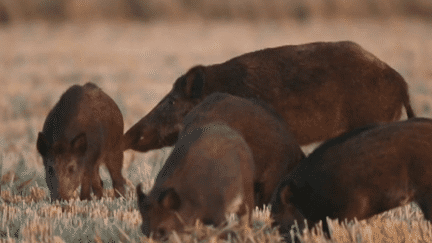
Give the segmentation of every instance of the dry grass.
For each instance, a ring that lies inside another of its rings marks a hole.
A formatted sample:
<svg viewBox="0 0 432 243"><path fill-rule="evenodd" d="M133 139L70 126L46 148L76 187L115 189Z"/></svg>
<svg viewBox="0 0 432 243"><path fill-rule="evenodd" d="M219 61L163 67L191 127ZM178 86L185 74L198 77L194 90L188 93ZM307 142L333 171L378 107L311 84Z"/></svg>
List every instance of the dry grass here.
<svg viewBox="0 0 432 243"><path fill-rule="evenodd" d="M2 189L0 207L0 240L6 242L70 242L83 241L106 242L110 241L133 242L148 241L139 231L140 217L136 207L135 195L131 192L123 199L111 199L110 178L104 168L101 173L106 187L106 198L90 202L48 203L41 157L36 153L35 142L47 114L63 92L71 85L91 81L98 85L115 100L124 115L126 130L151 110L170 89L174 80L193 65L218 63L240 54L267 47L318 41L353 40L389 64L401 73L409 84L413 106L419 116L431 117L432 111L432 24L423 21L391 18L384 21L344 19L315 20L305 23L280 21L272 22L184 22L180 23L156 22L150 24L128 23L94 23L90 24L70 23L52 26L44 23L14 24L0 29L0 154L0 169ZM331 223L334 242L426 242L432 240L430 224L424 220L417 207L409 205L375 217L370 220L339 225ZM225 241L218 236L230 237L230 241L247 242L277 242L281 239L276 229L271 228L267 210L254 219L252 228L234 224L216 229L198 225L187 232L170 236L173 242ZM157 173L170 152L171 147L143 154L129 151L125 152L124 175L135 184L144 180L145 189L149 190ZM319 230L304 233L304 242L326 242Z"/></svg>

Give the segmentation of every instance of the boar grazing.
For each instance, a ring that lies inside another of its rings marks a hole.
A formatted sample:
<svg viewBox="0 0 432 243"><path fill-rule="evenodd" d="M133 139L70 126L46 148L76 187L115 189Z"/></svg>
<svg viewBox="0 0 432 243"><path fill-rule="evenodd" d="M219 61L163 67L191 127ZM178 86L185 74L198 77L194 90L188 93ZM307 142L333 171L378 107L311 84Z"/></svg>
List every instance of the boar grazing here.
<svg viewBox="0 0 432 243"><path fill-rule="evenodd" d="M226 214L235 213L245 216L254 206L253 191L253 180L254 166L252 154L247 144L237 131L221 123L210 123L182 133L165 165L159 174L153 188L148 196L143 193L141 185L137 185L138 207L143 218L142 231L147 237L153 231L153 237L157 239L166 237L172 230L181 231L185 225L193 226L198 218L202 223L219 225L224 222Z"/></svg>
<svg viewBox="0 0 432 243"><path fill-rule="evenodd" d="M222 122L238 132L244 139L252 151L255 166L254 181L255 205L261 207L265 204L269 203L273 192L284 175L290 171L305 157L299 145L291 133L286 127L283 121L274 110L265 103L258 100L249 100L231 95L220 93L214 93L208 97L191 111L184 119L184 133L209 123L216 122Z"/></svg>
<svg viewBox="0 0 432 243"><path fill-rule="evenodd" d="M176 80L171 91L165 96L153 110L128 130L125 135L125 148L143 152L174 145L182 128L182 122L187 113L210 94L217 92L228 93L240 97L260 99L269 104L283 119L287 127L291 129L299 144L304 145L334 137L352 129L374 122L388 122L400 119L402 107L405 106L408 118L415 117L410 104L406 81L395 70L353 42L345 41L343 42L320 42L301 45L291 45L261 50L239 56L220 64L193 67L185 74Z"/></svg>
<svg viewBox="0 0 432 243"><path fill-rule="evenodd" d="M233 210L227 210L225 205L233 205L234 197L238 205L242 202L250 209L254 206L260 206L269 202L272 194L282 177L291 170L304 156L298 144L275 112L263 102L256 100L249 100L227 94L214 93L193 109L185 118L183 124L183 129L172 153L156 178L155 185L148 197L143 194L141 188L137 188L139 206L143 219L143 233L148 234L152 231L159 235L173 229L177 229L181 226L173 213L177 212L190 223L194 223L195 219L200 218L203 222L218 224L224 220L224 214ZM168 211L164 204L164 195L167 190L174 191L182 201L190 201L184 208L180 207L162 216L161 212ZM211 170L215 164L227 167L226 171ZM196 214L193 214L189 206L194 201L196 206ZM240 176L229 186L228 179L234 176ZM235 138L236 143L226 142L228 136L230 140ZM246 191L242 197L231 195L241 195L240 190ZM197 203L197 197L204 202ZM217 135L224 131L223 136ZM184 196L191 195L189 199ZM243 209L240 214L244 213Z"/></svg>
<svg viewBox="0 0 432 243"><path fill-rule="evenodd" d="M69 88L61 97L59 101L50 112L45 121L42 132L39 133L37 141L37 149L43 158L46 175L46 182L50 191L52 200L61 199L68 200L73 196L73 192L81 185L80 199L90 199L90 192L91 188L99 199L103 194L103 187L99 172L99 168L102 162L107 166L113 182L114 189L119 193L124 195L124 188L125 180L122 175L123 151L123 117L115 102L97 86L91 83L87 83L83 86L75 85Z"/></svg>
<svg viewBox="0 0 432 243"><path fill-rule="evenodd" d="M432 221L432 152L432 120L428 119L413 118L407 121L376 125L370 125L356 129L342 136L335 138L324 143L305 159L300 162L296 168L284 178L272 198L272 214L276 225L280 225L280 233L288 233L296 219L301 231L304 227L304 219L308 220L308 225L313 226L322 219L324 231L328 232L326 217L342 220L365 219L388 210L405 204L412 201L417 202L427 220Z"/></svg>

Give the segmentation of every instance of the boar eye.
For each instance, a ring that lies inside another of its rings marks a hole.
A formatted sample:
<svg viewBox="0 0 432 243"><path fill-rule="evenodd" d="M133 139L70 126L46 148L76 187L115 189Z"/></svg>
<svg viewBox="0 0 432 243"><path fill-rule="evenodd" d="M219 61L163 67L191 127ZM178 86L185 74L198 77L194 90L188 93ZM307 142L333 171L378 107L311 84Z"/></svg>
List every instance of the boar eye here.
<svg viewBox="0 0 432 243"><path fill-rule="evenodd" d="M158 236L160 237L164 237L166 233L165 229L161 228L160 227L157 231Z"/></svg>
<svg viewBox="0 0 432 243"><path fill-rule="evenodd" d="M171 99L169 101L169 105L174 105L175 104L175 100Z"/></svg>
<svg viewBox="0 0 432 243"><path fill-rule="evenodd" d="M73 174L75 171L75 166L73 165L69 165L67 169L67 171L69 174Z"/></svg>

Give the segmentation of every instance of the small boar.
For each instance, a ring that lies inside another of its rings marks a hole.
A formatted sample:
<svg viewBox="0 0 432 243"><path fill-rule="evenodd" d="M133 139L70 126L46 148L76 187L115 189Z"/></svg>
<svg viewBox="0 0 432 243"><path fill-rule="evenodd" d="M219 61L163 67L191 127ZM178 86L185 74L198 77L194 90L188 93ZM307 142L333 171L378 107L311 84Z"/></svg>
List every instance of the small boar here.
<svg viewBox="0 0 432 243"><path fill-rule="evenodd" d="M298 164L296 168L282 180L272 197L271 203L272 207L271 212L276 225L280 225L280 233L288 233L296 219L301 231L304 227L304 219L308 220L308 226L312 227L322 219L324 231L328 234L328 228L326 217L342 220L365 219L396 207L404 205L412 201L417 202L427 220L432 221L432 152L432 119L414 118L406 121L379 125L375 124L356 129L339 137L329 140L323 144Z"/></svg>
<svg viewBox="0 0 432 243"><path fill-rule="evenodd" d="M123 151L123 117L118 107L112 99L94 84L88 83L83 86L75 85L69 88L61 97L59 101L50 112L45 121L42 132L39 133L37 141L37 149L43 158L46 175L46 182L50 191L52 200L61 199L68 200L73 196L73 192L81 185L80 199L91 199L90 194L91 187L99 199L103 194L103 185L99 173L99 168L102 163L106 165L112 178L114 189L123 196L125 192L124 185L126 181L122 175Z"/></svg>
<svg viewBox="0 0 432 243"><path fill-rule="evenodd" d="M237 131L221 123L210 123L182 133L172 152L158 177L153 188L148 196L142 192L141 184L137 186L138 207L143 219L143 223L141 227L143 233L148 236L152 232L155 239L165 238L172 230L181 231L185 225L194 225L197 219L206 224L219 225L226 220L226 214L237 213L241 216L245 216L254 206L253 191L253 180L254 166L252 154L247 144Z"/></svg>
<svg viewBox="0 0 432 243"><path fill-rule="evenodd" d="M269 105L259 100L250 100L223 93L215 93L210 95L190 112L183 121L184 131L187 132L192 129L214 122L222 122L239 133L245 140L252 152L255 166L254 181L255 205L260 207L270 202L271 196L283 176L293 169L305 156L292 134L286 127L284 122L280 117Z"/></svg>
<svg viewBox="0 0 432 243"><path fill-rule="evenodd" d="M284 120L287 128L291 129L299 144L304 145L334 137L358 127L374 122L388 122L400 119L402 107L405 106L408 118L415 117L410 104L406 83L400 74L354 42L345 41L341 42L321 42L298 45L290 45L256 51L239 56L220 64L205 66L197 65L176 80L171 91L163 98L155 108L125 133L125 148L143 152L174 145L183 126L182 122L187 113L209 95L216 92L228 93L236 96L263 100L276 110Z"/></svg>

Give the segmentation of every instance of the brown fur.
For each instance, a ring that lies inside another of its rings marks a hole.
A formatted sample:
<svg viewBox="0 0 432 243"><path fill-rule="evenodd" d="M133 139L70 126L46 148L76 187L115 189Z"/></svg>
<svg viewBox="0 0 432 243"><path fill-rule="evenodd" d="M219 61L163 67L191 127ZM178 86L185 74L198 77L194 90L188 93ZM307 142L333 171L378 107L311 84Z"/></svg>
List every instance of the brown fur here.
<svg viewBox="0 0 432 243"><path fill-rule="evenodd" d="M310 228L322 219L324 230L328 232L326 217L341 220L364 219L415 200L423 212L427 220L432 221L432 128L432 120L428 119L414 118L407 121L376 125L369 125L355 130L326 142L318 148L298 165L281 183L272 198L272 215L275 220L275 224L279 224L281 233L288 233L295 220L299 222L300 230L304 227L304 219L307 219Z"/></svg>
<svg viewBox="0 0 432 243"><path fill-rule="evenodd" d="M353 42L346 41L342 42L320 42L301 45L291 45L266 49L242 55L223 63L207 66L195 66L175 81L173 88L153 110L125 133L125 149L131 149L143 152L174 144L182 127L182 122L187 113L209 95L215 92L222 92L241 97L261 99L274 108L280 115L299 143L303 145L337 136L346 131L374 122L390 122L400 118L402 107L405 106L408 117L415 117L410 105L406 82L396 71Z"/></svg>
<svg viewBox="0 0 432 243"><path fill-rule="evenodd" d="M255 205L260 207L264 204L268 204L272 194L283 175L291 171L304 156L303 152L291 133L286 128L282 119L278 116L274 110L263 102L256 100L249 100L227 94L215 93L208 97L191 111L184 119L185 132L211 122L222 122L238 132L244 139L252 151L255 166L254 183L254 189L256 194Z"/></svg>
<svg viewBox="0 0 432 243"><path fill-rule="evenodd" d="M155 238L164 237L173 230L180 231L184 225L193 225L197 219L205 223L218 225L224 222L226 213L236 213L247 217L248 209L252 210L254 204L253 193L253 181L254 165L251 151L241 135L231 128L221 123L209 123L182 133L174 149L157 178L153 188L147 197L142 191L140 184L137 188L138 206L143 219L142 232L148 237L152 231Z"/></svg>
<svg viewBox="0 0 432 243"><path fill-rule="evenodd" d="M82 185L80 199L90 199L90 193L91 187L98 198L103 195L103 187L99 172L99 168L102 163L106 164L113 181L113 187L120 193L124 195L124 188L125 180L121 174L123 159L123 118L119 109L113 100L94 84L88 83L83 86L75 85L69 88L61 97L59 101L50 112L45 121L42 132L39 133L37 144L38 151L42 155L46 173L46 181L51 193L52 200L59 199L70 199L77 187Z"/></svg>

